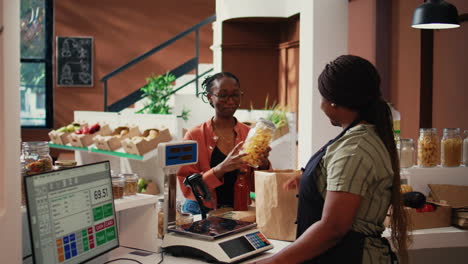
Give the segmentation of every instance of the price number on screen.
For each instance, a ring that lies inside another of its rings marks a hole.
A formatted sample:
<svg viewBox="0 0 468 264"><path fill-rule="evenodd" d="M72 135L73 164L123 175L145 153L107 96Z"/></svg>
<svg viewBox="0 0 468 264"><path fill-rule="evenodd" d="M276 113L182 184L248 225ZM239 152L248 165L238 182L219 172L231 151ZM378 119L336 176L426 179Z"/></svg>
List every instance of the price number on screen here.
<svg viewBox="0 0 468 264"><path fill-rule="evenodd" d="M95 190L94 193L94 199L96 200L105 199L108 195L108 189L106 188L101 188L103 189Z"/></svg>
<svg viewBox="0 0 468 264"><path fill-rule="evenodd" d="M100 203L100 202L108 200L111 198L111 191L109 187L107 186L102 186L100 187L92 188L91 193L92 204Z"/></svg>

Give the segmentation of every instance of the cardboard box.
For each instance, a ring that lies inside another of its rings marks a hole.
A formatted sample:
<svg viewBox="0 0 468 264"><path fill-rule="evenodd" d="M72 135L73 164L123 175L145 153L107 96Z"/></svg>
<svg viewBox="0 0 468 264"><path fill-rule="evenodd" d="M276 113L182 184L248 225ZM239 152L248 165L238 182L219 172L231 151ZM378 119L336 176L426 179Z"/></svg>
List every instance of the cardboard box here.
<svg viewBox="0 0 468 264"><path fill-rule="evenodd" d="M72 146L79 147L87 147L94 143L94 142L93 138L98 135L105 136L109 135L112 131L111 130L107 124L100 126L100 130L92 134L81 134L71 133L69 136L69 142Z"/></svg>
<svg viewBox="0 0 468 264"><path fill-rule="evenodd" d="M164 128L157 129L156 127L152 129L148 129L144 131L142 137L136 137L124 139L122 142L122 146L125 152L130 154L139 155L141 156L154 149L157 148L158 144L162 142L169 142L172 138L168 129ZM157 135L154 137L150 137L151 130L155 130Z"/></svg>
<svg viewBox="0 0 468 264"><path fill-rule="evenodd" d="M113 151L121 147L122 147L122 145L121 141L127 138L129 138L140 135L140 132L137 126L130 127L122 126L121 127L117 127L110 135L106 136L102 136L98 135L93 138L96 148L104 150ZM122 130L127 130L128 132L127 134L121 135Z"/></svg>
<svg viewBox="0 0 468 264"><path fill-rule="evenodd" d="M430 191L429 195L431 199L445 203L449 204L453 207L453 212L452 223L457 226L463 228L468 228L468 186L453 185L441 184L428 184Z"/></svg>
<svg viewBox="0 0 468 264"><path fill-rule="evenodd" d="M416 209L410 208L406 208L408 215L408 223L411 230L423 229L430 228L444 227L451 226L451 220L452 207L448 205L439 204L433 203L436 207L435 211L431 212L417 212Z"/></svg>
<svg viewBox="0 0 468 264"><path fill-rule="evenodd" d="M53 130L48 133L48 134L51 141L55 144L65 145L70 142L68 136L72 133L66 132L59 132L55 130Z"/></svg>
<svg viewBox="0 0 468 264"><path fill-rule="evenodd" d="M444 204L432 203L436 208L434 212L417 212L417 210L413 208L405 207L405 210L408 216L408 229L412 230L443 227L451 226L452 207L448 205ZM384 222L384 227L390 227L390 215L387 216Z"/></svg>
<svg viewBox="0 0 468 264"><path fill-rule="evenodd" d="M73 133L74 132L60 132L56 130L53 130L48 133L50 139L54 144L65 145L68 143L69 143L69 135ZM82 123L81 125L80 123L80 128L87 125L86 123ZM71 124L74 124L78 122L75 122Z"/></svg>

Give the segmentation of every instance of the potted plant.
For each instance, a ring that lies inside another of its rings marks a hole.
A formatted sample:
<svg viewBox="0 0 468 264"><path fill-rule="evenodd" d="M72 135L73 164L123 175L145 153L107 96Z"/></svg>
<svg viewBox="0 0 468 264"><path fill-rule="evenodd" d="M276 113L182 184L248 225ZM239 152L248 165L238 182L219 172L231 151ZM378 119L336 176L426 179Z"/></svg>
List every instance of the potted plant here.
<svg viewBox="0 0 468 264"><path fill-rule="evenodd" d="M165 73L167 74L155 76L154 74L147 78L147 84L140 89L143 93L142 97L148 98L151 101L142 108L135 113L160 114L171 114L171 108L168 104L170 97L173 93L173 83L177 77L169 73Z"/></svg>

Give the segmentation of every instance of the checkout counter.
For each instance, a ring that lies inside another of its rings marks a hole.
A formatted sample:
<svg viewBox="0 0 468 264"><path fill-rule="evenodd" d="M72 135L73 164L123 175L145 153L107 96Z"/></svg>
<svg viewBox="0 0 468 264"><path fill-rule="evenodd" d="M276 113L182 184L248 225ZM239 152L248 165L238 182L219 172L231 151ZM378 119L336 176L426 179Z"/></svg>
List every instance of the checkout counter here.
<svg viewBox="0 0 468 264"><path fill-rule="evenodd" d="M156 234L150 230L157 230L156 210L155 206L158 196L139 195L134 198L121 201L115 201L115 209L119 226L120 247L113 250L88 262L92 264L103 263L107 261L122 258L130 258L145 263L159 263L161 256L158 250L162 245L164 248L164 242L156 238ZM413 232L413 243L410 248L410 255L411 263L440 263L442 258L445 263L465 263L468 244L468 231L452 227L437 228L417 230ZM428 179L433 183L441 182L468 185L466 176L468 168L461 167L459 168L450 168L450 175L443 178L439 176L445 174L445 168L425 169L413 168L407 176L410 184L414 186L427 184ZM171 196L175 185L170 183L174 173L174 167L168 168L165 172L165 197L165 201L173 201L166 204L166 228L169 228L171 222L175 221L175 213L168 212L175 209L175 196ZM237 263L248 263L271 255L288 246L291 242L268 240L273 248L246 259ZM163 263L207 263L203 260L185 257L176 257L165 253ZM23 255L25 256L31 253L28 235L29 233L25 211L23 208ZM111 263L133 263L127 260L118 260ZM22 263L32 263L32 258L26 258ZM383 236L388 237L390 233L387 229ZM141 236L136 236L138 228ZM144 218L147 223L141 222ZM133 209L131 204L136 204ZM435 258L433 254L440 256Z"/></svg>

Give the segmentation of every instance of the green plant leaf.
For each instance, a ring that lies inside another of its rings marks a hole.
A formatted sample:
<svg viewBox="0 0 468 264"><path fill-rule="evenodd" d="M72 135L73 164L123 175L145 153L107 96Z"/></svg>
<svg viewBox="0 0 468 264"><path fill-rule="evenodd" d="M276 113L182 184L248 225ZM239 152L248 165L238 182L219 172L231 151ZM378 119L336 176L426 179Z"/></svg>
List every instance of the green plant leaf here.
<svg viewBox="0 0 468 264"><path fill-rule="evenodd" d="M171 114L171 108L168 104L170 97L173 93L173 87L172 83L176 80L175 76L169 73L163 75L159 75L151 74L151 76L146 78L147 84L140 89L143 93L142 98L147 98L151 101L143 108L136 112L138 113L161 114Z"/></svg>

